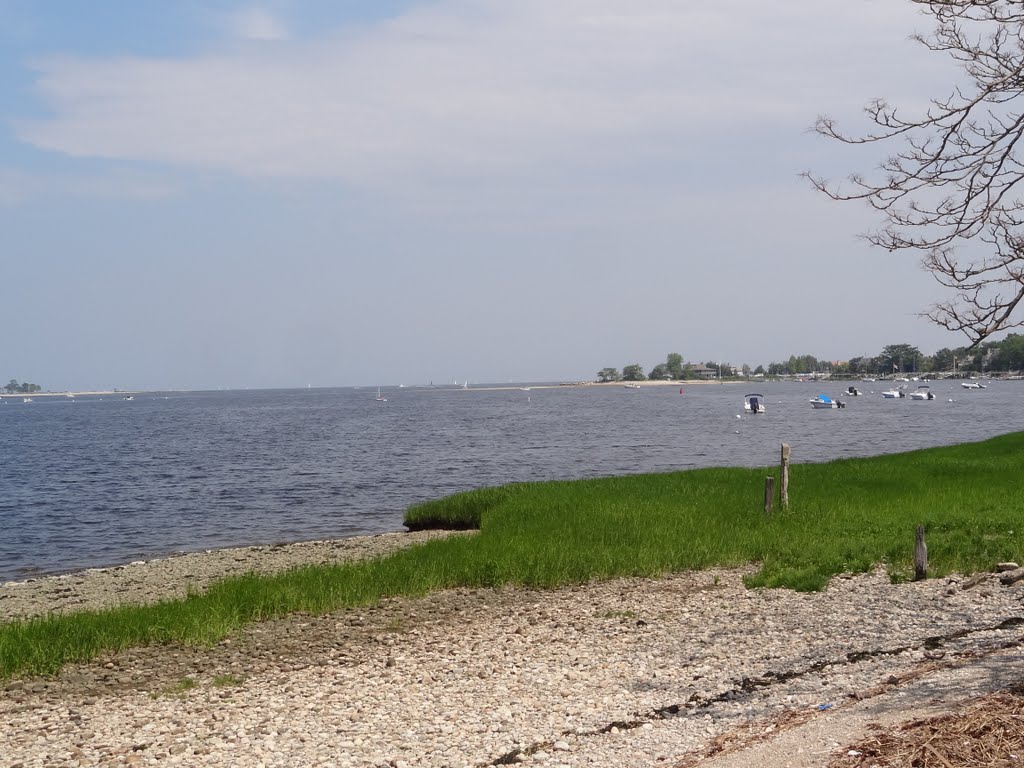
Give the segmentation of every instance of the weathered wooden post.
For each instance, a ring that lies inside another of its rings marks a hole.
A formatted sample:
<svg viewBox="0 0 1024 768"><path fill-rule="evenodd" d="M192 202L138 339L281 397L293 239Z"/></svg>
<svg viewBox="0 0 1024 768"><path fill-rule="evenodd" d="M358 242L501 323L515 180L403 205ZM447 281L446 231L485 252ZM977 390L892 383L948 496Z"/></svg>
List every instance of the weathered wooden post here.
<svg viewBox="0 0 1024 768"><path fill-rule="evenodd" d="M766 514L770 514L772 511L774 496L774 476L769 476L765 478L764 503L764 509Z"/></svg>
<svg viewBox="0 0 1024 768"><path fill-rule="evenodd" d="M789 444L781 443L781 477L780 488L781 504L783 508L788 508L789 500L788 496L789 482L789 469L791 450Z"/></svg>
<svg viewBox="0 0 1024 768"><path fill-rule="evenodd" d="M925 530L923 525L918 525L916 529L916 536L914 554L914 569L915 573L914 580L916 581L925 579L927 571L927 547L925 541Z"/></svg>

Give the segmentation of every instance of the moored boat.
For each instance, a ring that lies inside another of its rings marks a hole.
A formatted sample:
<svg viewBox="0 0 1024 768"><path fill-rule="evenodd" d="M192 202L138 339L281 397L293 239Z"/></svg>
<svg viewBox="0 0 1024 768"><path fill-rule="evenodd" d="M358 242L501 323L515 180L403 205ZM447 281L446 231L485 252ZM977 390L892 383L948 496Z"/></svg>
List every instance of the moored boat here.
<svg viewBox="0 0 1024 768"><path fill-rule="evenodd" d="M915 391L910 393L909 397L914 400L934 400L935 396L927 385L923 385L918 387Z"/></svg>
<svg viewBox="0 0 1024 768"><path fill-rule="evenodd" d="M758 393L753 393L751 394L744 395L744 411L751 413L765 413L764 396Z"/></svg>
<svg viewBox="0 0 1024 768"><path fill-rule="evenodd" d="M843 408L845 407L845 403L841 401L831 399L827 394L820 394L810 399L811 407L817 409L830 409Z"/></svg>

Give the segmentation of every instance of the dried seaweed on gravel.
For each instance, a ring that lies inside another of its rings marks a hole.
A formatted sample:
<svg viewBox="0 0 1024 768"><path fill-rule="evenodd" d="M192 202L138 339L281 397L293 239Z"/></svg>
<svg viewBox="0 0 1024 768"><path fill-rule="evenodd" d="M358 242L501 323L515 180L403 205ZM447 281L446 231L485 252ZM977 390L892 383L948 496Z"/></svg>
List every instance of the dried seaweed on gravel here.
<svg viewBox="0 0 1024 768"><path fill-rule="evenodd" d="M844 749L828 764L828 768L1007 768L1011 766L1024 766L1024 685L1019 684L1009 689L978 698L967 704L962 712L909 721L886 731L875 725L876 733Z"/></svg>
<svg viewBox="0 0 1024 768"><path fill-rule="evenodd" d="M783 711L770 718L760 718L720 734L714 738L702 749L687 756L680 761L674 764L673 768L691 768L710 758L720 755L744 750L758 744L775 738L779 733L803 725L819 713L814 709L798 710L792 709Z"/></svg>

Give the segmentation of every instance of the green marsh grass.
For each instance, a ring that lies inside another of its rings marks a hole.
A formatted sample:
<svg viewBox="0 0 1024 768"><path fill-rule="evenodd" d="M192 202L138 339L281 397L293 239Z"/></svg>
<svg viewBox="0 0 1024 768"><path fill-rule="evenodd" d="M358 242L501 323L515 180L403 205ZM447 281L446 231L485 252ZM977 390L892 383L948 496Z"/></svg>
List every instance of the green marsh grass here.
<svg viewBox="0 0 1024 768"><path fill-rule="evenodd" d="M515 484L469 492L412 507L407 514L408 527L480 528L477 535L437 539L370 562L298 568L277 575L233 577L213 585L206 593L160 604L11 621L0 625L0 677L53 673L65 664L132 646L164 643L211 644L250 622L295 612L321 614L345 607L366 606L388 596L420 596L430 591L460 586L495 587L508 584L544 588L621 576L656 576L675 571L756 563L759 569L745 580L750 587L783 587L811 591L823 588L837 572L862 572L883 563L895 581L912 577L914 528L923 523L927 532L930 576L991 569L997 561L1019 559L1024 541L1024 432L983 442L895 455L791 466L790 506L767 517L763 511L764 478L778 468L724 468L561 482Z"/></svg>
<svg viewBox="0 0 1024 768"><path fill-rule="evenodd" d="M244 681L244 678L235 675L227 674L222 674L214 677L211 681L211 685L218 688L229 687L236 687L242 685Z"/></svg>

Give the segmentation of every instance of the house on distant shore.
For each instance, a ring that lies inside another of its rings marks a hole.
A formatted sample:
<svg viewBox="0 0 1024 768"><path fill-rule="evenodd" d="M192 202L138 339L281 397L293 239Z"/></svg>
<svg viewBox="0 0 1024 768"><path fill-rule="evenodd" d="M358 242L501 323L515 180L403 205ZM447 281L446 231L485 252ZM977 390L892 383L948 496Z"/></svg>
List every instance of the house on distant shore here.
<svg viewBox="0 0 1024 768"><path fill-rule="evenodd" d="M702 363L698 363L690 366L696 379L709 380L717 379L717 369L706 366Z"/></svg>

